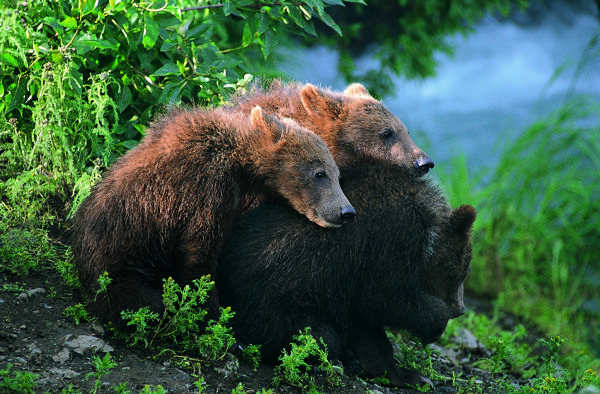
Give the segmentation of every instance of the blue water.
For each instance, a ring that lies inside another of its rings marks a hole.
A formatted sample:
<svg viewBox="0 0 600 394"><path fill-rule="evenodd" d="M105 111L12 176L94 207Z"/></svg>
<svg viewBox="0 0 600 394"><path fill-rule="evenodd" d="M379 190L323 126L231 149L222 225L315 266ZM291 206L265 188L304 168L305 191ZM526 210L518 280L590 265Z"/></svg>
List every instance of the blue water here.
<svg viewBox="0 0 600 394"><path fill-rule="evenodd" d="M450 38L456 51L452 57L440 55L437 76L419 81L395 78L395 95L383 98L383 103L408 126L416 143L426 149L430 156L440 165L458 153L466 154L468 160L478 166L490 167L496 163L500 155L499 144L512 138L533 122L559 105L570 94L587 94L600 101L600 49L595 46L595 57L586 61L574 80L574 75L588 44L594 35L600 34L600 18L591 12L565 8L548 11L533 22L523 25L518 18L500 21L490 16L483 19L470 35ZM338 59L335 51L321 47L286 52L282 67L292 78L342 90L347 84L335 70ZM358 67L374 67L377 63L368 56L358 59Z"/></svg>

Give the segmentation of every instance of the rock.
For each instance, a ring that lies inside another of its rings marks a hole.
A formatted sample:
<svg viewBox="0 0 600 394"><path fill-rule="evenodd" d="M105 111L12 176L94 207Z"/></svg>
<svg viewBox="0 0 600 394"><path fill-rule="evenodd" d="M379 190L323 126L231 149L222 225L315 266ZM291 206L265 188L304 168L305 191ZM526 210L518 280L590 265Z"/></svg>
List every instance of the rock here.
<svg viewBox="0 0 600 394"><path fill-rule="evenodd" d="M38 346L37 344L33 343L30 344L26 346L30 352L30 361L36 364L41 364L42 360L42 351Z"/></svg>
<svg viewBox="0 0 600 394"><path fill-rule="evenodd" d="M80 375L80 373L68 368L50 368L49 372L55 375L60 376L67 379L71 379Z"/></svg>
<svg viewBox="0 0 600 394"><path fill-rule="evenodd" d="M485 349L485 348L472 332L464 328L457 331L454 335L454 338L453 342L457 343L461 348L472 351Z"/></svg>
<svg viewBox="0 0 600 394"><path fill-rule="evenodd" d="M591 385L584 387L576 393L581 394L600 394L600 389L592 385Z"/></svg>
<svg viewBox="0 0 600 394"><path fill-rule="evenodd" d="M68 349L69 348L64 347L60 352L53 356L52 355L52 359L56 362L61 364L65 362L70 359L70 353Z"/></svg>
<svg viewBox="0 0 600 394"><path fill-rule="evenodd" d="M230 353L226 353L225 357L222 363L219 363L219 365L214 367L214 370L222 375L224 379L228 378L230 375L235 376L239 369L239 359Z"/></svg>
<svg viewBox="0 0 600 394"><path fill-rule="evenodd" d="M25 292L20 293L17 298L17 301L27 301L31 298L38 295L45 294L46 290L43 288L34 288L36 289L29 290Z"/></svg>
<svg viewBox="0 0 600 394"><path fill-rule="evenodd" d="M79 335L76 337L70 334L65 337L65 344L69 348L76 353L80 354L85 356L90 355L99 351L106 353L114 350L113 348L102 340L96 337L87 335Z"/></svg>

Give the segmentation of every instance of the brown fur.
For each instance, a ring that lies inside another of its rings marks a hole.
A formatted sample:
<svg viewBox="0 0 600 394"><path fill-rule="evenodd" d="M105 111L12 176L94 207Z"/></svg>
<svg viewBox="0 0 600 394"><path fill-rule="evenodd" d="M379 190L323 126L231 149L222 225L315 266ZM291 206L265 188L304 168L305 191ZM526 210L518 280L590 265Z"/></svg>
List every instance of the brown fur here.
<svg viewBox="0 0 600 394"><path fill-rule="evenodd" d="M162 278L171 277L182 286L205 274L216 275L217 256L237 217L245 210L268 198L282 196L297 210L321 226L339 226L343 220L340 212L354 211L338 185L339 170L325 145L318 136L292 122L282 123L255 107L250 116L224 110L178 109L164 116L153 124L140 144L120 159L106 174L79 208L74 219L72 243L75 263L83 288L89 297L91 310L104 322L111 321L122 327L120 312L125 309L136 310L148 304L156 312L162 311L161 293ZM98 287L97 278L106 271L112 279L107 296L103 293L94 300ZM209 301L209 318L218 317L218 300L215 292Z"/></svg>
<svg viewBox="0 0 600 394"><path fill-rule="evenodd" d="M405 125L380 102L374 99L362 85L357 83L349 85L342 93L318 88L310 84L302 85L295 83L286 84L275 80L268 89L264 90L258 85L253 86L250 91L233 98L230 105L244 112L249 112L255 105L259 105L266 111L290 118L319 135L326 143L338 165L343 166L351 165L362 157L375 158L417 170L417 175L423 175L434 165L433 161L413 142Z"/></svg>

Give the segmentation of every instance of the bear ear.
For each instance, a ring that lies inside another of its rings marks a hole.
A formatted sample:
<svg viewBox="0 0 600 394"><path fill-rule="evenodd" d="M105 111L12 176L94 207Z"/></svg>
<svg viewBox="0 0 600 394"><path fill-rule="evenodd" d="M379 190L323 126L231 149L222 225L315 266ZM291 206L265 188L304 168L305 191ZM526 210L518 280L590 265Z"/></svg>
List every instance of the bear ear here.
<svg viewBox="0 0 600 394"><path fill-rule="evenodd" d="M301 91L301 101L306 111L310 114L316 117L325 117L329 119L338 117L342 110L342 100L318 88L311 84L306 84Z"/></svg>
<svg viewBox="0 0 600 394"><path fill-rule="evenodd" d="M264 112L260 106L255 106L251 112L251 124L254 129L262 131L269 141L274 145L283 140L285 127L277 118Z"/></svg>
<svg viewBox="0 0 600 394"><path fill-rule="evenodd" d="M450 224L454 232L460 234L458 235L468 234L470 233L472 226L476 218L476 211L474 207L470 205L463 205L453 211L450 218Z"/></svg>
<svg viewBox="0 0 600 394"><path fill-rule="evenodd" d="M349 96L355 96L373 98L367 90L362 84L358 83L353 83L348 86L344 91L344 95Z"/></svg>

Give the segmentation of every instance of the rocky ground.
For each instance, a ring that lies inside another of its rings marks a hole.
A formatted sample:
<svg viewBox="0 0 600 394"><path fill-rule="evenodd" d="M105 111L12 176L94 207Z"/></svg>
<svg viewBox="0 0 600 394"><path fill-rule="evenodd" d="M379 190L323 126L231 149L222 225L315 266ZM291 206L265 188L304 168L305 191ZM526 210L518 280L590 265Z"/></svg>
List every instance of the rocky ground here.
<svg viewBox="0 0 600 394"><path fill-rule="evenodd" d="M33 384L34 392L113 392L120 385L131 392L138 393L148 386L149 392L161 392L159 386L171 393L198 392L198 371L175 367L173 360L153 358L153 354L143 349L129 347L109 333L99 324L85 321L77 325L63 314L66 308L83 301L77 291L66 286L62 278L53 269L23 277L5 275L0 278L0 364L0 373L11 365L9 373L3 378L15 380L16 371L27 371L36 374ZM491 355L468 330L460 330L453 338L453 346L443 348L436 344L430 345L437 350L432 356L434 371L447 379L433 380L433 392L456 392L460 387L452 377L460 376L463 382L471 380L471 384L480 384L489 380L489 374L473 365L474 361ZM271 366L262 365L255 371L246 363L233 354L228 353L224 360L216 363L199 365L204 381L201 385L203 392L230 392L241 383L245 393L260 392L263 388L284 393L299 391L285 384L274 388L272 383L273 371ZM320 386L319 391L326 392L383 393L412 392L388 387L354 377L342 377L342 385L334 387ZM98 379L95 375L94 356L104 357L108 352L116 366ZM316 381L322 381L317 372ZM520 383L514 378L514 384Z"/></svg>

